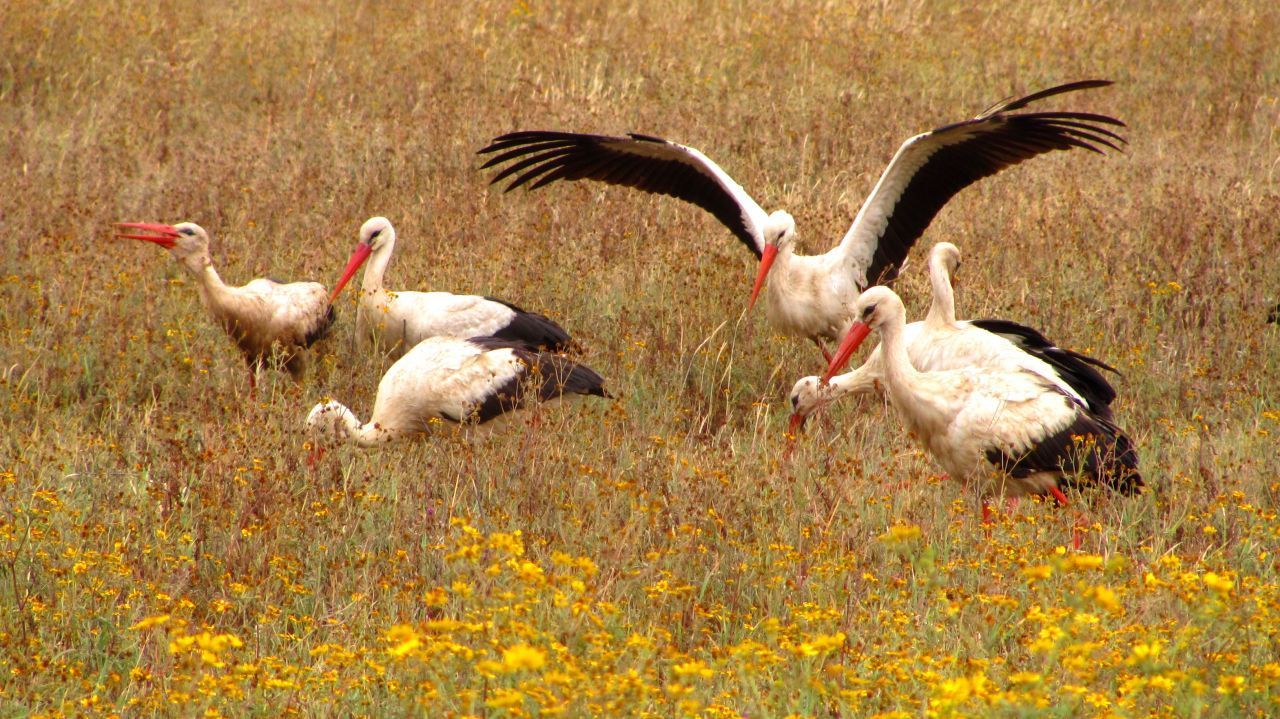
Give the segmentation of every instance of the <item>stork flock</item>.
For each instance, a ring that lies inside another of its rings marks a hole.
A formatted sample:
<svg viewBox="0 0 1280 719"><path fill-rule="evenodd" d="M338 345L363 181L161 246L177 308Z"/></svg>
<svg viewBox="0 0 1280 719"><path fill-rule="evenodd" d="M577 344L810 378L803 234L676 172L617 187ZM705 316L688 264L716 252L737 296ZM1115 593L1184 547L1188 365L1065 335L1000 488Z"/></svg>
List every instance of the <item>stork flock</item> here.
<svg viewBox="0 0 1280 719"><path fill-rule="evenodd" d="M948 200L967 186L1025 160L1056 150L1119 151L1123 122L1106 115L1074 111L1031 111L1030 104L1111 84L1107 80L1072 82L994 104L976 116L911 137L899 147L840 242L825 254L808 256L795 253L796 223L786 211L767 213L732 177L697 149L647 135L608 136L555 131L520 131L499 136L479 152L507 188L537 189L560 180L593 180L679 198L711 213L760 260L747 308L764 292L767 319L778 331L814 341L828 364L824 373L799 379L792 390L788 442L801 431L807 418L846 395L884 393L903 423L951 478L972 489L987 515L989 498L1043 495L1067 505L1065 490L1094 485L1129 495L1143 488L1132 441L1114 422L1111 406L1116 394L1103 373L1116 371L1099 360L1056 346L1036 329L1001 319L957 321L953 283L962 260L959 248L945 241L934 245L927 264L933 301L924 320L908 323L902 299L885 285L896 277L914 244ZM120 223L118 236L162 245L194 279L203 305L237 344L250 369L250 392L263 366L273 358L298 379L305 349L327 334L335 322L334 301L363 265L356 320L361 352L398 358L383 375L368 423L335 400L318 402L305 419L314 462L326 449L345 443L370 448L429 431L431 423L483 423L532 401L546 401L569 394L610 397L599 374L571 356L582 352L557 322L497 298L436 292L389 291L382 281L395 248L396 232L387 218L373 217L360 226L358 242L332 292L315 282L282 283L258 278L241 287L226 286L212 265L206 231L195 224ZM858 347L875 331L881 342L858 369L838 375ZM843 339L833 355L826 343Z"/></svg>

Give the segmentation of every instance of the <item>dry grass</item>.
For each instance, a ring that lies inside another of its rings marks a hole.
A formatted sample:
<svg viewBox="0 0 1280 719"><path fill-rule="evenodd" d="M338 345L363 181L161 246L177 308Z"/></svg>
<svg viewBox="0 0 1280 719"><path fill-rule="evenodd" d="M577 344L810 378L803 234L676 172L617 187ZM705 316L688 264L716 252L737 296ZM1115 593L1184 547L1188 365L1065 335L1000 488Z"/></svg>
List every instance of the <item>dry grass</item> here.
<svg viewBox="0 0 1280 719"><path fill-rule="evenodd" d="M1280 53L1280 13L1272 2L962 3L369 3L13 2L0 5L0 303L0 715L381 715L916 716L1267 716L1279 710L1280 581L1276 565L1280 405L1280 327L1262 323L1280 293ZM594 185L503 195L488 190L473 152L494 135L520 127L652 132L705 149L770 208L789 208L810 251L838 238L892 151L907 135L977 110L1005 95L1084 77L1112 77L1116 87L1073 97L1073 104L1126 119L1131 146L1124 155L1047 157L966 190L932 225L899 286L914 313L925 304L921 257L934 240L951 239L967 253L960 313L1022 320L1122 368L1117 416L1136 438L1153 492L1132 501L1094 500L1084 554L1060 553L1071 519L1047 506L1024 505L984 539L967 499L936 472L877 402L838 407L786 464L779 458L787 388L818 365L810 346L770 335L761 315L742 315L754 268L731 236L697 209ZM258 403L248 403L242 365L175 265L155 249L109 239L112 220L195 220L210 230L223 276L334 280L363 219L385 213L403 237L391 285L497 294L561 319L622 399L547 407L536 432L520 417L486 436L445 435L371 455L340 451L318 476L302 465L301 418L326 393L366 414L382 368L355 354L352 304L304 383L272 375Z"/></svg>

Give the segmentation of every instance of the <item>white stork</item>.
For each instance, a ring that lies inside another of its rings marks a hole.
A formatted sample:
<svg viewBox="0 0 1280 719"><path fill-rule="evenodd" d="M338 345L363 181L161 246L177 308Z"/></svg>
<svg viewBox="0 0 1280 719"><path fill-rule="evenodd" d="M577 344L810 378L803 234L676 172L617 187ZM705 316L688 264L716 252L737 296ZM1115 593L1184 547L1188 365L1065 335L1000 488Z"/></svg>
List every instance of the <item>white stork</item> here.
<svg viewBox="0 0 1280 719"><path fill-rule="evenodd" d="M257 373L275 351L295 380L299 378L305 366L300 352L327 334L336 317L324 286L315 282L280 283L270 279L258 278L241 287L226 286L212 265L207 231L194 223L184 222L176 225L145 223L117 223L117 227L129 230L140 230L156 234L135 234L117 233L117 237L151 242L164 247L195 280L202 303L235 342L244 356L249 367L251 392L255 389Z"/></svg>
<svg viewBox="0 0 1280 719"><path fill-rule="evenodd" d="M1068 504L1062 489L1075 484L1103 484L1125 495L1139 492L1144 484L1137 468L1137 454L1127 436L1107 417L1093 411L1040 374L1022 369L999 369L972 366L946 370L918 371L912 364L905 336L905 309L900 298L889 288L878 286L865 291L852 306L856 320L849 333L858 344L873 330L881 332L881 377L886 393L909 431L915 434L951 478L976 487L987 517L987 498L995 496L1053 495L1061 504Z"/></svg>
<svg viewBox="0 0 1280 719"><path fill-rule="evenodd" d="M1105 115L1068 111L1014 113L1035 101L1060 94L1109 85L1111 81L1091 80L1066 84L996 104L971 119L944 126L908 139L893 157L840 243L824 255L808 256L794 254L795 222L784 210L768 214L727 173L698 150L654 137L636 134L620 137L548 131L521 131L497 137L480 154L499 153L483 164L483 169L509 163L491 182L514 176L506 191L524 185L532 190L557 180L591 179L676 197L702 207L728 227L761 261L751 296L751 305L768 277L767 317L783 333L811 338L830 360L822 341L840 338L850 325L849 306L865 287L893 280L911 247L946 202L964 187L1010 166L1049 151L1079 148L1101 153L1103 147L1115 149L1125 140L1104 125L1124 127L1121 121Z"/></svg>
<svg viewBox="0 0 1280 719"><path fill-rule="evenodd" d="M370 421L362 424L350 409L333 400L318 404L307 415L306 426L311 439L313 461L328 448L347 441L363 448L374 447L428 431L432 418L455 423L483 423L523 405L530 393L542 402L570 393L608 397L601 376L590 368L554 354L538 351L523 343L489 337L469 338L433 337L416 344L389 368L380 381Z"/></svg>
<svg viewBox="0 0 1280 719"><path fill-rule="evenodd" d="M527 311L497 298L439 292L389 291L383 286L383 276L394 251L396 232L385 217L372 217L360 227L359 240L331 296L333 301L364 262L369 261L364 273L357 313L357 331L362 343L372 340L385 351L398 356L426 338L440 336L468 337L490 336L523 342L536 347L554 351L569 350L571 338L558 324L542 315Z"/></svg>
<svg viewBox="0 0 1280 719"><path fill-rule="evenodd" d="M1116 372L1113 367L1091 357L1056 346L1035 329L1008 320L992 319L956 321L953 282L961 263L961 253L953 243L939 242L931 249L928 266L932 300L926 319L904 325L902 338L913 366L922 371L956 369L970 366L1001 371L1025 370L1038 375L1094 413L1110 420L1115 391L1098 369ZM859 338L851 333L840 347L823 377L810 376L798 380L789 396L793 411L787 432L794 435L813 412L846 395L857 395L881 391L881 348L877 347L860 367L843 375L833 377L850 357Z"/></svg>

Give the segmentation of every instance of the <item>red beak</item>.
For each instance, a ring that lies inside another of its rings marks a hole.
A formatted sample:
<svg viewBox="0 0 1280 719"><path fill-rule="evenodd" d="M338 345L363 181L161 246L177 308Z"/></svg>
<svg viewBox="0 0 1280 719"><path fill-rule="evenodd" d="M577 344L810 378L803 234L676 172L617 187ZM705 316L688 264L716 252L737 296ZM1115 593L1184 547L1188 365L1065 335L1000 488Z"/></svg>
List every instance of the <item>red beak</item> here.
<svg viewBox="0 0 1280 719"><path fill-rule="evenodd" d="M309 468L314 470L324 455L326 450L323 447L313 444L308 453L307 462Z"/></svg>
<svg viewBox="0 0 1280 719"><path fill-rule="evenodd" d="M845 366L852 355L870 333L871 329L867 324L860 322L855 322L849 330L830 363L826 373L822 376L821 381L826 383Z"/></svg>
<svg viewBox="0 0 1280 719"><path fill-rule="evenodd" d="M360 242L353 251L340 279L331 294L330 303L334 302L341 291L370 254L372 249L370 245Z"/></svg>
<svg viewBox="0 0 1280 719"><path fill-rule="evenodd" d="M807 416L797 413L791 414L788 426L787 433L793 437L797 436L802 432L807 419Z"/></svg>
<svg viewBox="0 0 1280 719"><path fill-rule="evenodd" d="M151 223L115 223L117 228L143 230L159 234L151 235L116 233L115 237L139 240L155 243L167 249L172 249L175 245L175 240L180 236L177 230L172 225Z"/></svg>
<svg viewBox="0 0 1280 719"><path fill-rule="evenodd" d="M777 255L778 249L775 244L767 244L764 249L759 268L753 287L749 302L748 311L753 307L763 286L764 282Z"/></svg>
<svg viewBox="0 0 1280 719"><path fill-rule="evenodd" d="M786 437L786 443L781 458L785 461L789 460L794 449L796 440L803 429L803 426L807 418L797 413L793 413L790 417Z"/></svg>

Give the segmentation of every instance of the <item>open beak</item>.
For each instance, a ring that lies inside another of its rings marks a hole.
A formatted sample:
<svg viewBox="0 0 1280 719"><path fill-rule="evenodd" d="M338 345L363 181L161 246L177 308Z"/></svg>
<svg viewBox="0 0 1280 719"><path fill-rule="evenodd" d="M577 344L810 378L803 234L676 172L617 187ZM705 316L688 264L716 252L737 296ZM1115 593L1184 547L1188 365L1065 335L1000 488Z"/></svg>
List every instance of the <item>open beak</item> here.
<svg viewBox="0 0 1280 719"><path fill-rule="evenodd" d="M871 332L871 328L867 324L860 322L855 322L850 328L844 339L832 359L827 370L821 378L822 383L826 383L846 365L852 355Z"/></svg>
<svg viewBox="0 0 1280 719"><path fill-rule="evenodd" d="M767 244L764 249L756 278L753 287L748 307L748 311L753 307L756 301L771 267L775 260L778 252L777 244Z"/></svg>
<svg viewBox="0 0 1280 719"><path fill-rule="evenodd" d="M115 236L121 238L140 240L154 243L171 250L175 245L176 239L180 236L177 230L172 225L151 223L115 223L116 227L129 230L142 230L158 234L130 234L117 232Z"/></svg>
<svg viewBox="0 0 1280 719"><path fill-rule="evenodd" d="M331 294L330 303L334 302L341 291L350 280L359 268L371 253L371 246L363 242L359 242L353 251L340 279Z"/></svg>

